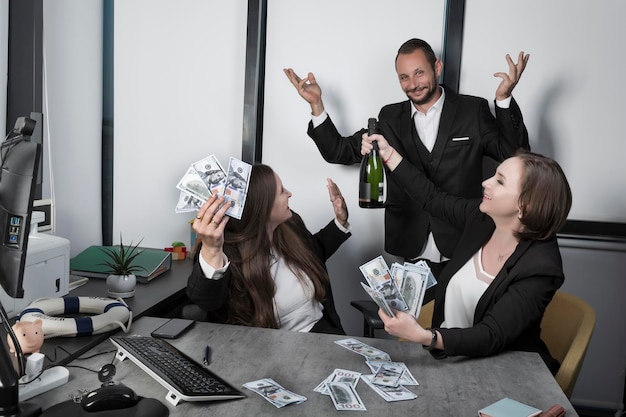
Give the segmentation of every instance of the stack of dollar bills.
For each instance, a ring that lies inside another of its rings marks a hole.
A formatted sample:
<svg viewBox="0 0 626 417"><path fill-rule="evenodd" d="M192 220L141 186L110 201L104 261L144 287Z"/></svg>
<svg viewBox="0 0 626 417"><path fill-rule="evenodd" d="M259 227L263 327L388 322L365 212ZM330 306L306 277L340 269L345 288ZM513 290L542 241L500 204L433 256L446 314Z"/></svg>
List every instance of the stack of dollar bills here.
<svg viewBox="0 0 626 417"><path fill-rule="evenodd" d="M175 209L176 213L196 212L212 195L223 196L227 203L231 205L226 214L237 219L241 219L245 204L252 165L230 156L227 170L225 171L215 155L211 155L192 164L175 187L180 190L179 198Z"/></svg>
<svg viewBox="0 0 626 417"><path fill-rule="evenodd" d="M389 267L382 256L379 256L360 266L360 270L368 284L360 283L364 289L376 303L388 316L395 317L394 310L404 311L417 318L420 312L426 290L437 283L429 267L423 260L414 264L406 262L402 264L395 262Z"/></svg>

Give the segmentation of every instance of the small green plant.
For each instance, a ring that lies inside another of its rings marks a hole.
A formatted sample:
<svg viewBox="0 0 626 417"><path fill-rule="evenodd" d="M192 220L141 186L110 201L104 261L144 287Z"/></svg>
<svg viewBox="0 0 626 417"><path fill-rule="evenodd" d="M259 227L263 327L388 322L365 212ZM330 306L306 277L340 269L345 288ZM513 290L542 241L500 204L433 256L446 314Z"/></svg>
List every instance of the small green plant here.
<svg viewBox="0 0 626 417"><path fill-rule="evenodd" d="M128 246L123 245L122 236L120 233L120 244L116 247L106 247L102 248L109 258L109 259L104 262L110 269L109 273L115 275L131 275L141 271L145 271L145 268L139 265L133 265L132 263L139 254L143 251L137 248L141 244L142 238L134 247L132 243Z"/></svg>

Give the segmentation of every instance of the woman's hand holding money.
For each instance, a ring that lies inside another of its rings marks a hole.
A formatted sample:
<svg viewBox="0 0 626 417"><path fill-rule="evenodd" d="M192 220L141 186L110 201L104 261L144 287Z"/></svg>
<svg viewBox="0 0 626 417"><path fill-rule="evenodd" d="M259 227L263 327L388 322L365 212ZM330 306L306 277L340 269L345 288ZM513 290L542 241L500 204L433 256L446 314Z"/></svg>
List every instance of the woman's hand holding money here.
<svg viewBox="0 0 626 417"><path fill-rule="evenodd" d="M225 200L223 196L217 197L213 194L207 202L203 204L196 214L196 218L193 223L192 227L202 242L201 255L205 261L215 268L220 268L224 266L225 255L223 254L224 232L225 226L229 219L225 214L230 205L224 204Z"/></svg>
<svg viewBox="0 0 626 417"><path fill-rule="evenodd" d="M394 311L395 317L388 316L383 310L379 310L379 316L383 322L385 331L394 336L413 342L422 342L422 339L430 337L430 332L424 333L424 329L418 324L414 317L409 314L399 311Z"/></svg>
<svg viewBox="0 0 626 417"><path fill-rule="evenodd" d="M415 318L409 314L401 311L394 310L395 317L390 317L380 308L378 314L384 324L384 330L390 334L399 338L421 344L430 348L429 350L434 348L439 349L445 349L441 335L435 330L425 329L419 325Z"/></svg>

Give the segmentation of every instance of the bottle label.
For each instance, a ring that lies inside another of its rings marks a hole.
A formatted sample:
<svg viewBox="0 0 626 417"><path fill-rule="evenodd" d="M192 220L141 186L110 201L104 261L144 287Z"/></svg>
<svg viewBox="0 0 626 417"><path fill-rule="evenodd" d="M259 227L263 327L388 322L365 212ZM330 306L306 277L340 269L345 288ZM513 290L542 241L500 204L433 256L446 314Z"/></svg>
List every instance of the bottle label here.
<svg viewBox="0 0 626 417"><path fill-rule="evenodd" d="M371 193L371 184L366 182L360 182L359 185L359 201L368 202L370 202L372 198Z"/></svg>
<svg viewBox="0 0 626 417"><path fill-rule="evenodd" d="M378 194L377 198L378 202L383 203L384 201L384 183L382 182L381 181L378 185Z"/></svg>

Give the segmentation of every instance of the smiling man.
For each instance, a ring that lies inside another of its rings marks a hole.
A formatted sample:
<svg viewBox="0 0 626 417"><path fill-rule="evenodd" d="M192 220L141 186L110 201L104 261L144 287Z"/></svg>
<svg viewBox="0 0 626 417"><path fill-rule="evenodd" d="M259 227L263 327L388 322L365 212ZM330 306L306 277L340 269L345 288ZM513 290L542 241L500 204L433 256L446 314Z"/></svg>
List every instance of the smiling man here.
<svg viewBox="0 0 626 417"><path fill-rule="evenodd" d="M379 126L381 133L393 147L412 163L421 165L429 179L440 189L450 194L477 199L477 204L482 195L483 157L488 156L500 162L520 148L529 150L528 134L519 108L511 94L527 64L530 55L520 52L517 64L507 54L508 72L498 72L493 75L502 79L496 90L495 117L490 111L488 101L482 98L458 94L438 82L443 66L428 43L420 39L410 39L399 47L395 63L400 86L409 100L384 106L379 113ZM427 261L436 276L451 255L461 231L439 219L431 216L391 178L388 184L387 199L385 207L385 249L388 253L412 262L423 259ZM361 139L366 130L362 129L347 138L340 134L324 108L321 89L312 72L302 79L290 68L285 68L285 73L303 99L311 105L312 119L308 127L308 134L315 142L323 158L330 163L355 164L361 161Z"/></svg>

